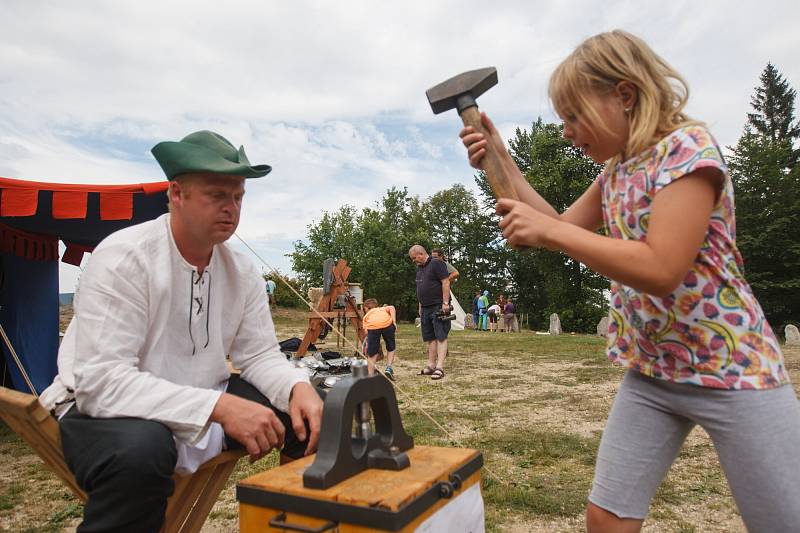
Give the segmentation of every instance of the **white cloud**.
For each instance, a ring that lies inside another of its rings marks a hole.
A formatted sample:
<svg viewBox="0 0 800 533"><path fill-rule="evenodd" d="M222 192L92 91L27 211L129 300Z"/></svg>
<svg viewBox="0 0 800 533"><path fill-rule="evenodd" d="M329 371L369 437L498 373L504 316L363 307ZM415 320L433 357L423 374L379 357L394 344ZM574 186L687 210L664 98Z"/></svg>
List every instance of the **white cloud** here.
<svg viewBox="0 0 800 533"><path fill-rule="evenodd" d="M456 135L461 127L455 111L433 116L423 91L460 71L495 65L501 81L478 100L507 138L536 119L555 120L545 92L550 71L580 42L594 33L620 27L639 34L686 77L692 90L688 112L710 124L722 145L733 145L741 132L752 92L767 61L772 61L795 88L800 87L800 38L795 28L800 6L794 1L757 2L620 0L599 3L587 1L542 2L516 1L489 4L472 0L385 2L346 0L338 3L235 1L224 4L192 0L119 2L91 1L60 3L13 0L4 2L0 26L0 175L39 180L98 182L147 181L163 178L147 151L156 141L179 138L196 129L212 129L245 146L252 162L273 164L273 175L249 184L242 233L266 250L271 239L291 248L291 242L304 237L307 224L345 202L360 207L373 204L391 186L408 187L410 193L425 197L457 181L473 188L472 174Z"/></svg>

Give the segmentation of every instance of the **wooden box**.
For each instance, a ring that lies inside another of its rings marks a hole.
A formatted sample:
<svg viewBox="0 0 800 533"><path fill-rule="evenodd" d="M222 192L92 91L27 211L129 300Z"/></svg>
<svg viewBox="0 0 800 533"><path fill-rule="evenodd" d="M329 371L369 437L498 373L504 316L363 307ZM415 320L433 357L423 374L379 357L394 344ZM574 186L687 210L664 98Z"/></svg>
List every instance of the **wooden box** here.
<svg viewBox="0 0 800 533"><path fill-rule="evenodd" d="M314 455L250 477L238 482L237 497L240 503L240 531L246 533L288 531L358 533L374 531L453 531L479 533L484 531L482 498L480 492L480 472L482 457L478 451L470 449L417 446L407 451L411 465L400 471L368 469L325 490L303 488L302 473L313 461ZM442 524L451 524L453 528L442 529Z"/></svg>

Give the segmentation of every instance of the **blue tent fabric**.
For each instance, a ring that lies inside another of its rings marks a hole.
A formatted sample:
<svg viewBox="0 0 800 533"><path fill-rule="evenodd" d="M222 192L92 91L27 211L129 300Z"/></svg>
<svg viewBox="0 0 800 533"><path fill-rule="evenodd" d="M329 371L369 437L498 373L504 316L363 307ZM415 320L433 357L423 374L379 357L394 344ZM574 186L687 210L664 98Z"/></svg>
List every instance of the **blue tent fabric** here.
<svg viewBox="0 0 800 533"><path fill-rule="evenodd" d="M0 299L0 321L38 394L51 383L57 372L57 355L59 340L59 294L57 257L48 250L55 250L54 238L63 241L69 250L72 244L79 250L90 250L108 235L122 228L156 218L167 211L166 182L151 184L123 186L71 185L52 184L0 178ZM64 188L86 194L86 217L65 219L54 217L53 192ZM104 220L101 214L101 193L108 192L117 194L121 191L132 195L132 217L128 220ZM3 195L7 189L36 189L36 211L31 216L8 216L2 211L8 203ZM0 340L3 357L15 389L28 392L28 387L4 342Z"/></svg>
<svg viewBox="0 0 800 533"><path fill-rule="evenodd" d="M56 357L59 341L58 331L59 325L58 300L58 263L54 261L30 261L9 253L1 253L0 258L0 266L3 272L3 280L0 286L0 321L38 394L51 383L57 371ZM20 373L6 345L2 342L2 351L7 363L14 388L21 391L29 392L27 384Z"/></svg>

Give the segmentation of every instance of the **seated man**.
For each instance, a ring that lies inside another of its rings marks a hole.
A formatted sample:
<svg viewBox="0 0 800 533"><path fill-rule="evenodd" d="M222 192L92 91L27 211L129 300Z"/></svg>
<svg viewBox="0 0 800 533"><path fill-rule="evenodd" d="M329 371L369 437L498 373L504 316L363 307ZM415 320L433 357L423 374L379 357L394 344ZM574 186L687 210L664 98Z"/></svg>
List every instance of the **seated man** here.
<svg viewBox="0 0 800 533"><path fill-rule="evenodd" d="M323 404L302 370L293 369L280 350L263 290L263 280L251 261L226 243L239 224L245 178L264 177L272 168L267 165L251 166L242 147L238 149L218 134L201 130L177 142L161 142L151 150L170 181L168 192L170 212L158 218L114 233L97 246L80 281L74 304L75 313L59 350L59 375L39 400L59 415L64 456L79 485L89 494L80 531L158 531L163 524L167 500L173 491L172 472L190 473L225 447L245 447L253 461L282 446L282 459L297 458L316 450ZM226 354L242 375L229 379Z"/></svg>

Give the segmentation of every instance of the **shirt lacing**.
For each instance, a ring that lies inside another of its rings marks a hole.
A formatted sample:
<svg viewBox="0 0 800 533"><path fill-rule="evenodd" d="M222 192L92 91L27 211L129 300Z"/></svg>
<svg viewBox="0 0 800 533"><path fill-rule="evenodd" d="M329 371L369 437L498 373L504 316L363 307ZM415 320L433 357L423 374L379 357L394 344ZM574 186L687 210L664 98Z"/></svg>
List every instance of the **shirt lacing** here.
<svg viewBox="0 0 800 533"><path fill-rule="evenodd" d="M193 309L195 302L197 305L197 310L194 314L198 316L205 311L206 325L205 323L206 335L206 341L202 348L206 348L209 344L210 339L209 328L209 319L211 284L211 275L207 267L202 274L198 274L194 269L191 272L188 329L190 338L192 342L192 355L196 355L196 346L192 331ZM207 284L203 281L206 277L208 282L205 298L205 310L204 307L204 300L201 285ZM195 296L195 287L197 287L197 296Z"/></svg>

